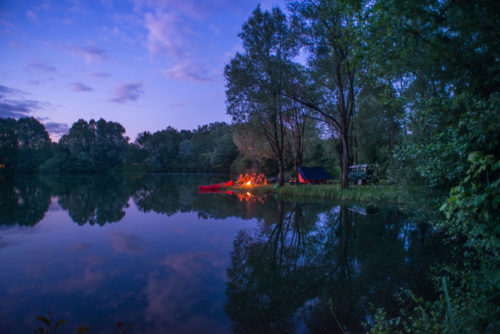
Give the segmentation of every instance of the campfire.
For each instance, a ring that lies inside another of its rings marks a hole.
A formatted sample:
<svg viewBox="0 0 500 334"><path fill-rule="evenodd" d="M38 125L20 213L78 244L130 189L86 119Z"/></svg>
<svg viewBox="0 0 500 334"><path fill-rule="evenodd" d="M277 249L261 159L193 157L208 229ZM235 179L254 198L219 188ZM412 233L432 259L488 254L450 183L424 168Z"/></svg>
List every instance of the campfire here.
<svg viewBox="0 0 500 334"><path fill-rule="evenodd" d="M236 184L247 187L251 187L257 185L267 185L267 180L263 173L258 174L254 173L250 176L247 172L245 175L241 174L236 182Z"/></svg>

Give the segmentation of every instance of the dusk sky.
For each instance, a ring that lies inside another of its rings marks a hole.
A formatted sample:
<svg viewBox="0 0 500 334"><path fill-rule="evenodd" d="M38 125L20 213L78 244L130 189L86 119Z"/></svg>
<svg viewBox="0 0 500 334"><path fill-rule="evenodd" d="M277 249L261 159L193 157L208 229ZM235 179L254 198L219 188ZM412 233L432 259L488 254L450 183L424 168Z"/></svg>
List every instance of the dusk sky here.
<svg viewBox="0 0 500 334"><path fill-rule="evenodd" d="M284 8L284 0L146 0L42 1L0 0L0 118L32 116L44 123L52 138L56 139L81 117L86 120L102 118L121 123L127 130L126 134L133 141L138 133L147 130L152 132L163 129L170 125L178 129L195 129L199 125L217 121L231 121L226 114L223 71L225 65L241 47L241 42L237 35L245 22L260 2L263 10L278 6Z"/></svg>

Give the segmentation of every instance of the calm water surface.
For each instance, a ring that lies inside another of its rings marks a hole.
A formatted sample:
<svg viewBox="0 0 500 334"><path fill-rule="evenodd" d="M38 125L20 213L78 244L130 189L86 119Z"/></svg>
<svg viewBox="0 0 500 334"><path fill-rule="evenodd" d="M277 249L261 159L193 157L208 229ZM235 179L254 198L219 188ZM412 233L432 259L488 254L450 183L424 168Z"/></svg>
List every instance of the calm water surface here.
<svg viewBox="0 0 500 334"><path fill-rule="evenodd" d="M221 177L193 175L150 175L143 177L89 177L60 179L19 177L0 179L0 333L30 333L43 324L35 317L51 312L56 320L66 319L58 333L75 333L78 326L90 326L89 333L118 333L116 322L133 325L127 333L191 333L260 332L342 333L339 324L353 333L364 331L363 323L371 324L372 306L387 308L389 315L399 309L394 295L402 288L409 288L425 296L432 293L428 266L439 260L441 243L427 226L409 218L396 207L383 206L367 216L365 205L328 202L284 201L272 196L258 198L233 194L197 194L197 185L223 181Z"/></svg>

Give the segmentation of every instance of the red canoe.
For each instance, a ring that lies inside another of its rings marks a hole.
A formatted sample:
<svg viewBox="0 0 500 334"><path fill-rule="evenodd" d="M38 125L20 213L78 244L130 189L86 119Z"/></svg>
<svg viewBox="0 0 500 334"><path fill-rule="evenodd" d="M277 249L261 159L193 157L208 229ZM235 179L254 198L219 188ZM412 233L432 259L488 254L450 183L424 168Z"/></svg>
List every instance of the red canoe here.
<svg viewBox="0 0 500 334"><path fill-rule="evenodd" d="M201 191L211 191L220 190L222 185L220 184L214 184L212 185L202 185L198 186L198 190Z"/></svg>
<svg viewBox="0 0 500 334"><path fill-rule="evenodd" d="M222 183L209 185L202 185L198 186L198 191L201 192L211 192L220 190L222 187L223 186L228 187L233 185L234 184L232 180L229 181L223 184Z"/></svg>

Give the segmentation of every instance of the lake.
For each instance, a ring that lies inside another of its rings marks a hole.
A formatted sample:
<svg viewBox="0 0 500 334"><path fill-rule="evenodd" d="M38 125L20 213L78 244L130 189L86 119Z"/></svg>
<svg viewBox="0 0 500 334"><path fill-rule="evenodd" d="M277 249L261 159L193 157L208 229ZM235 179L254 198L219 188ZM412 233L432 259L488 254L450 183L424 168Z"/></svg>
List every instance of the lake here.
<svg viewBox="0 0 500 334"><path fill-rule="evenodd" d="M30 333L44 324L35 317L51 312L54 320L67 320L56 332L76 333L78 326L89 326L89 333L119 333L118 323L131 326L127 333L213 333L240 332L343 333L341 327L352 333L362 332L373 320L373 308L384 307L390 316L400 309L395 296L403 289L410 289L421 295L430 297L434 294L428 268L443 256L441 240L426 223L392 205L367 206L361 203L283 200L273 196L260 197L230 193L198 194L197 185L225 181L225 176L159 174L131 177L82 177L66 178L32 177L0 178L0 333Z"/></svg>

